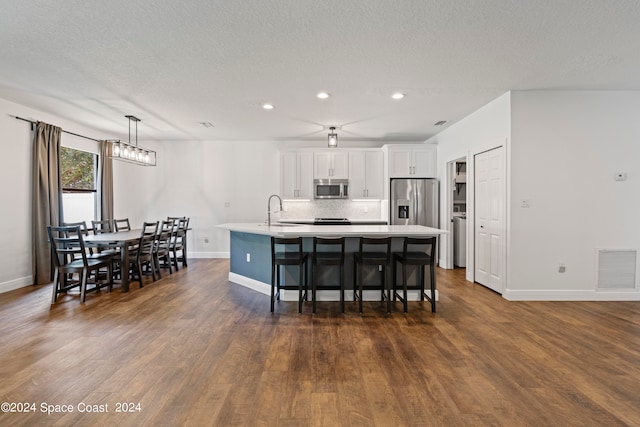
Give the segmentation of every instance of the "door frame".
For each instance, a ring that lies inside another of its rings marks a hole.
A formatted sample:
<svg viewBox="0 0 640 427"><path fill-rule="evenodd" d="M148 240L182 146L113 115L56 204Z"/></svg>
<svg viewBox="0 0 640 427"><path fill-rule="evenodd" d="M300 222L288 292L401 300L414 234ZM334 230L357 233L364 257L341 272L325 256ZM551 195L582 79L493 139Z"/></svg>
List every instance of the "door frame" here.
<svg viewBox="0 0 640 427"><path fill-rule="evenodd" d="M444 190L444 194L442 200L445 205L443 222L440 228L445 229L448 231L441 243L441 254L440 267L447 269L454 269L454 252L453 213L453 199L452 194L454 190L453 180L455 175L455 163L463 161L467 162L467 177L468 175L468 156L462 156L446 162L446 166ZM468 202L469 188L467 188L467 214L468 216Z"/></svg>

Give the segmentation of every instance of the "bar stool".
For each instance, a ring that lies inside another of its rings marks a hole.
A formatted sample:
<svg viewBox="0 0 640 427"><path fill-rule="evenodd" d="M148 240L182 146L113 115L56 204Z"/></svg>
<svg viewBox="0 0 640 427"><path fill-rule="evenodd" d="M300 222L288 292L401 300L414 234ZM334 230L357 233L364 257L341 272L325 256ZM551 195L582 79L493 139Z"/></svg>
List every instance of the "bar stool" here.
<svg viewBox="0 0 640 427"><path fill-rule="evenodd" d="M437 237L415 238L405 237L402 252L393 252L393 297L394 301L398 298L403 302L405 314L408 311L407 306L407 274L406 269L407 265L414 265L419 266L420 273L417 286L420 292L420 299L422 302L426 298L431 304L431 311L435 313L436 309L435 292L436 287L435 264L435 252ZM402 280L403 294L401 298L397 291L397 263L402 264ZM430 266L430 295L425 294L425 286L424 282L426 265Z"/></svg>
<svg viewBox="0 0 640 427"><path fill-rule="evenodd" d="M320 266L339 266L339 285L323 285L320 289L331 290L340 290L340 301L342 314L345 310L344 297L344 277L345 241L345 237L335 238L325 238L313 237L312 268L312 303L313 313L316 313L316 293L318 286L316 275ZM339 247L339 251L326 251L332 248Z"/></svg>
<svg viewBox="0 0 640 427"><path fill-rule="evenodd" d="M391 293L390 288L387 284L387 267L389 266L391 253L391 238L371 238L361 237L359 240L359 248L358 252L354 252L354 300L359 300L359 312L363 313L363 290L381 290L381 302L385 301L385 291L388 291L387 300L387 312L391 312ZM363 274L362 269L364 265L371 266L381 266L381 280L380 285L363 285Z"/></svg>
<svg viewBox="0 0 640 427"><path fill-rule="evenodd" d="M302 238L285 238L271 237L271 255L272 263L271 286L271 312L274 312L274 308L275 300L280 300L280 290L295 289L299 290L298 313L302 313L302 302L307 299L308 284L307 277L307 267L308 253L302 251ZM280 266L297 265L299 268L299 277L297 285L281 285ZM293 244L297 249L287 251L287 244L290 248ZM303 291L303 282L304 284L304 294Z"/></svg>

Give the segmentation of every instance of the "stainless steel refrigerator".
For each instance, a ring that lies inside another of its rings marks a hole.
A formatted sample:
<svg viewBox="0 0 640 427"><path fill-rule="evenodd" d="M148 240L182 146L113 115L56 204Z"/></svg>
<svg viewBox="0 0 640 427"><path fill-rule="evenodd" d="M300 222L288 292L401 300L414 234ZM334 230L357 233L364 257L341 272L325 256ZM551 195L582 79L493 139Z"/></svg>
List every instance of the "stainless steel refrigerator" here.
<svg viewBox="0 0 640 427"><path fill-rule="evenodd" d="M439 228L439 204L438 179L413 179L395 178L391 179L390 198L390 223L393 225L422 225L435 228Z"/></svg>

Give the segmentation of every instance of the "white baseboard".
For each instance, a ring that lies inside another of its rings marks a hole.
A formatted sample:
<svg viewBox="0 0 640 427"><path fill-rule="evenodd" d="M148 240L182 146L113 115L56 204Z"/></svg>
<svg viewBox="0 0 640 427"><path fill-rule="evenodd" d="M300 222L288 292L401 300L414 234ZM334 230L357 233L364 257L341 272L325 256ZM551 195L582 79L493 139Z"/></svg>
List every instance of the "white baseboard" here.
<svg viewBox="0 0 640 427"><path fill-rule="evenodd" d="M271 285L234 273L230 272L228 278L230 282L243 286L266 295L270 295ZM318 301L340 301L340 296L339 291L335 290L326 290L322 291L318 291L316 297ZM281 300L286 301L298 301L298 291L294 290L281 290ZM380 299L380 291L364 290L363 300L368 301L376 301ZM407 300L411 301L419 301L419 292L414 290L408 290ZM345 301L353 301L353 290L345 290ZM438 299L438 290L436 290L436 302Z"/></svg>
<svg viewBox="0 0 640 427"><path fill-rule="evenodd" d="M195 252L189 251L188 254L188 258L201 259L226 258L230 258L230 253L228 252Z"/></svg>
<svg viewBox="0 0 640 427"><path fill-rule="evenodd" d="M8 292L17 289L28 286L33 284L33 276L26 276L24 277L5 282L0 283L0 293Z"/></svg>
<svg viewBox="0 0 640 427"><path fill-rule="evenodd" d="M511 301L640 301L640 292L637 290L628 291L616 290L599 291L591 290L517 290L505 289L502 295L504 298Z"/></svg>

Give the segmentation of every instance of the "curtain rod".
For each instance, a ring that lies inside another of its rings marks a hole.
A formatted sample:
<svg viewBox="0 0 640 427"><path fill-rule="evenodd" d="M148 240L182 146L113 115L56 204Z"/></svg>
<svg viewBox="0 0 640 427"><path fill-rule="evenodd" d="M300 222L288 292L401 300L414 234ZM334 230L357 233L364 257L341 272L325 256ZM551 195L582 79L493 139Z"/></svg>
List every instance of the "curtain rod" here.
<svg viewBox="0 0 640 427"><path fill-rule="evenodd" d="M96 139L82 135L73 132L62 130L62 132L68 134L79 137L97 142L101 142L101 140ZM23 118L16 116L14 116L16 119L28 122L32 125L32 131L33 129L33 125L37 123L31 120Z"/></svg>

